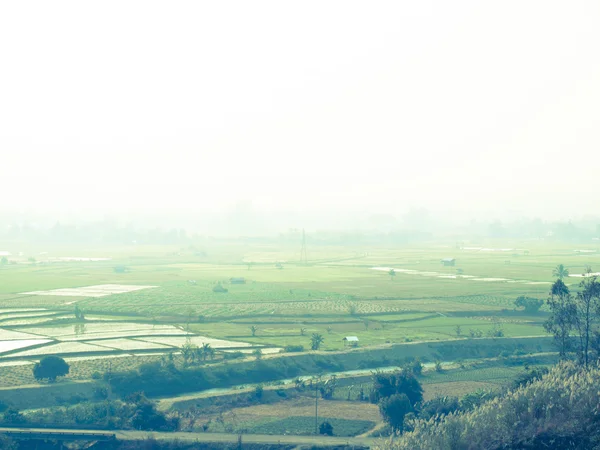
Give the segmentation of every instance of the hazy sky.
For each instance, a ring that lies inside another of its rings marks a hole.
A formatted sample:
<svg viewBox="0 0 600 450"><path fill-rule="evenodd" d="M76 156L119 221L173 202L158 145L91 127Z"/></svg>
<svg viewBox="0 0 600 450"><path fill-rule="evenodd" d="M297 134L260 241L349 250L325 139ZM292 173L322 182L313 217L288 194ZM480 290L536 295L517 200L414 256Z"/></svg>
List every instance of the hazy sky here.
<svg viewBox="0 0 600 450"><path fill-rule="evenodd" d="M0 209L19 207L36 210L156 210L189 208L195 211L227 209L240 200L250 200L256 208L290 210L351 210L400 213L415 205L438 211L466 211L471 215L544 214L549 218L596 213L600 181L600 57L600 1L578 1L316 1L163 2L122 0L95 2L0 2L0 142L2 187Z"/></svg>

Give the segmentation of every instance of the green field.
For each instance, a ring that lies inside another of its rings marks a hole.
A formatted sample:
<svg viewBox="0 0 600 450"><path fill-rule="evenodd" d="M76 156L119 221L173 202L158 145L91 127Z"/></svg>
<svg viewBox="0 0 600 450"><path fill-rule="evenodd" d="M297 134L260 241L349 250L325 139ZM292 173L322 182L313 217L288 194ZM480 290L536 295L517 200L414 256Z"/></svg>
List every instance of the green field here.
<svg viewBox="0 0 600 450"><path fill-rule="evenodd" d="M205 242L201 253L192 247L130 245L118 247L95 246L40 248L3 243L2 247L16 254L22 250L25 256L0 267L0 328L51 339L56 353L68 348L72 356L90 356L101 346L107 355L131 352L131 358L145 350L160 352L162 341L148 338L158 332L129 331L120 335L118 324L169 324L198 335L230 342L275 348L298 344L309 350L311 334L317 333L325 337L321 350L343 350L345 336L358 336L361 347L428 340L468 339L473 332L485 336L499 329L505 337L543 336L544 307L539 314L529 315L513 311L515 297L522 295L546 298L553 268L560 263L565 264L573 275L584 271L585 266L599 266L600 252L591 246L585 254L577 251L581 245L539 241L481 241L458 246L453 242L387 247L310 246L308 264L299 264L299 247L282 244L227 242ZM107 284L157 286L153 288L97 297L86 296L22 295L26 292L93 286ZM28 263L26 257L43 251L55 258L74 255L112 259L108 261L46 261L47 256L38 257L35 264ZM66 344L63 337L49 334L58 325L73 328L74 339L83 345ZM30 360L45 350L13 350L0 355L13 361L21 357ZM96 323L114 323L115 334L96 335L91 332ZM75 305L87 314L86 326L73 322ZM448 257L456 258L456 266L443 266L439 260ZM397 270L394 276L373 267L392 267ZM232 284L230 278L245 278L245 284ZM228 292L213 292L219 282ZM570 277L566 283L576 285L580 279ZM115 271L116 266L126 267L124 272ZM114 339L104 344L96 339ZM25 308L44 310L26 312Z"/></svg>

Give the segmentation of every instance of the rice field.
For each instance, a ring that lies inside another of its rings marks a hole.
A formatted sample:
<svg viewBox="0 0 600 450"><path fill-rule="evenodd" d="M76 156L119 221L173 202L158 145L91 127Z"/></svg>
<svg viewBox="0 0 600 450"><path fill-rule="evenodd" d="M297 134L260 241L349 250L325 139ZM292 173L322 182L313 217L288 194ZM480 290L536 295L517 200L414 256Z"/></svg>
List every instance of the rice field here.
<svg viewBox="0 0 600 450"><path fill-rule="evenodd" d="M46 355L64 355L74 353L88 353L106 351L106 348L81 342L62 342L46 346L17 353L16 356L20 357L24 357Z"/></svg>
<svg viewBox="0 0 600 450"><path fill-rule="evenodd" d="M53 341L46 339L28 339L26 340L14 340L0 341L0 354L3 353L9 352L14 350L21 349L37 345L40 345L48 343Z"/></svg>
<svg viewBox="0 0 600 450"><path fill-rule="evenodd" d="M136 350L159 349L173 349L170 346L146 341L131 339L109 339L94 341L86 341L86 343L97 346L104 347L111 349L126 350Z"/></svg>
<svg viewBox="0 0 600 450"><path fill-rule="evenodd" d="M22 340L35 339L40 338L37 335L23 332L0 328L0 341Z"/></svg>
<svg viewBox="0 0 600 450"><path fill-rule="evenodd" d="M22 295L30 295L54 296L67 297L94 297L94 298L130 292L145 289L155 288L156 286L123 285L111 284L107 284L105 285L100 285L88 286L77 288L66 288L43 291L23 292Z"/></svg>
<svg viewBox="0 0 600 450"><path fill-rule="evenodd" d="M162 337L142 338L138 340L145 342L149 342L161 344L173 347L180 347L189 342L200 347L205 344L208 344L215 349L228 348L233 348L250 347L252 344L245 342L237 342L211 338L200 336L176 337L170 336L160 336Z"/></svg>
<svg viewBox="0 0 600 450"><path fill-rule="evenodd" d="M106 352L139 354L173 350L185 343L187 334L195 345L207 343L218 349L240 348L249 353L254 345L273 352L289 345L309 347L312 333L324 336L322 350L342 350L344 336L358 336L361 347L430 340L468 339L471 331L484 335L500 328L505 337L545 336L542 324L546 316L544 310L533 316L513 311L515 298L522 295L546 299L553 267L564 263L574 275L565 281L575 289L586 266L600 267L600 254L596 244L588 246L539 241L486 240L461 244L442 242L387 247L310 245L308 264L298 264L298 247L284 243L203 242L203 257L195 250L168 246L132 246L32 249L32 253L49 252L44 264L14 264L0 268L0 362L31 361L46 353L81 358L104 357ZM444 258L456 258L456 265L448 268L439 262ZM85 313L86 321L75 321L75 306ZM24 342L38 342L38 348L18 347ZM115 265L127 266L127 272L116 273ZM6 250L16 256L22 250L8 246ZM395 268L394 277L385 270L376 268ZM241 284L232 283L233 278L243 279ZM218 284L225 289L214 291Z"/></svg>

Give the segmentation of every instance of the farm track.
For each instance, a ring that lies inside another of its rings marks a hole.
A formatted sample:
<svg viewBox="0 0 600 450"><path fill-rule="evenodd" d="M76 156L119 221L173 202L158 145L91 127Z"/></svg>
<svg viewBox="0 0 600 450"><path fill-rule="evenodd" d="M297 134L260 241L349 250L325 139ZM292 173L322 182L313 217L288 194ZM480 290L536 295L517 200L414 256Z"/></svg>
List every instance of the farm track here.
<svg viewBox="0 0 600 450"><path fill-rule="evenodd" d="M28 435L37 434L46 438L53 434L58 437L70 434L77 436L88 435L92 439L101 432L112 434L119 440L137 440L142 441L151 438L163 441L172 441L176 440L189 442L208 443L237 443L240 435L243 443L251 444L280 444L303 445L314 445L332 447L343 445L371 447L380 441L379 439L360 437L336 437L314 436L277 435L245 434L241 435L234 433L205 433L183 432L157 432L126 430L71 429L55 428L15 428L1 427L0 432L17 437L19 433L27 433Z"/></svg>

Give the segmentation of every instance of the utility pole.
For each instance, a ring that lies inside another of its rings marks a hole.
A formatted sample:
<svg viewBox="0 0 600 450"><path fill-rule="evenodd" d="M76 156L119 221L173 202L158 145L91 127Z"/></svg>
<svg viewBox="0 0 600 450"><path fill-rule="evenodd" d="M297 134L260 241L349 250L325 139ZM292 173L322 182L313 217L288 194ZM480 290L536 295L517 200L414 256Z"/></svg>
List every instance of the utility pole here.
<svg viewBox="0 0 600 450"><path fill-rule="evenodd" d="M107 373L107 410L106 415L107 427L110 423L110 409L111 389L110 378L111 380L112 363L113 362L109 361L109 365Z"/></svg>
<svg viewBox="0 0 600 450"><path fill-rule="evenodd" d="M315 381L315 435L318 435L318 381Z"/></svg>
<svg viewBox="0 0 600 450"><path fill-rule="evenodd" d="M302 229L302 238L301 257L301 263L305 265L307 265L307 253L306 244L305 231L306 230Z"/></svg>

